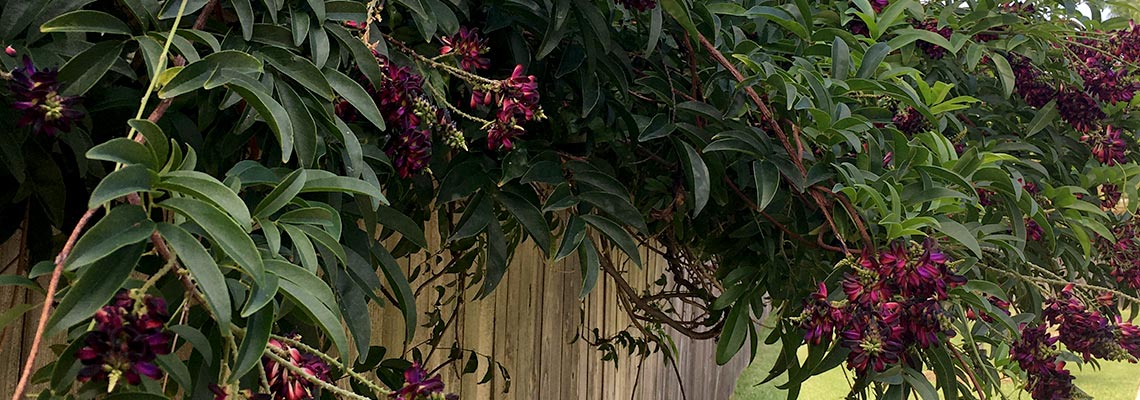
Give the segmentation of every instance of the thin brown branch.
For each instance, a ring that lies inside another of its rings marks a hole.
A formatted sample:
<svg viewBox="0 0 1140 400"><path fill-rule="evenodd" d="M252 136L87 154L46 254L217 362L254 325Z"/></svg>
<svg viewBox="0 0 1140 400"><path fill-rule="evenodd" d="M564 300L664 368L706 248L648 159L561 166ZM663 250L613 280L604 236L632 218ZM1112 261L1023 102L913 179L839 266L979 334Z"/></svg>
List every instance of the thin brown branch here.
<svg viewBox="0 0 1140 400"><path fill-rule="evenodd" d="M74 247L82 231L90 221L99 208L91 208L83 215L73 229L66 243L55 261L55 265L49 283L32 343L20 379L11 400L20 400L28 385L43 336L51 308L53 298L57 289L64 263Z"/></svg>
<svg viewBox="0 0 1140 400"><path fill-rule="evenodd" d="M967 365L958 349L952 345L948 346L952 351L954 356L962 366L963 371L965 371L969 380L970 380L979 396L979 399L986 400L987 396L976 377L971 367Z"/></svg>
<svg viewBox="0 0 1140 400"><path fill-rule="evenodd" d="M620 274L614 266L612 261L608 255L599 257L601 267L607 274L611 276L624 297L628 298L638 309L655 319L655 321L663 323L673 328L679 332L691 338L701 340L710 339L719 335L720 329L719 324L712 329L698 332L688 328L681 323L673 319L660 310L653 307L640 297L636 292Z"/></svg>

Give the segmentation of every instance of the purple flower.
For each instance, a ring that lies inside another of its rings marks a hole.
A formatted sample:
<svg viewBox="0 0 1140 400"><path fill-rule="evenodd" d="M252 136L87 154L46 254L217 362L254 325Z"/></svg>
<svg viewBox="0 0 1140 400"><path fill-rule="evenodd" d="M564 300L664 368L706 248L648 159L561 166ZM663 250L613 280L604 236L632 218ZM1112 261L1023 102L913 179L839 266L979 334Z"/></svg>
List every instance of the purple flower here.
<svg viewBox="0 0 1140 400"><path fill-rule="evenodd" d="M474 28L461 27L455 36L446 36L441 39L444 44L440 50L440 55L450 54L454 54L459 57L459 62L462 69L469 71L474 71L480 69L488 69L491 60L483 55L489 50L486 39L479 36L478 29Z"/></svg>
<svg viewBox="0 0 1140 400"><path fill-rule="evenodd" d="M980 206L987 207L993 204L996 193L990 190L986 189L978 188L976 191L979 201Z"/></svg>
<svg viewBox="0 0 1140 400"><path fill-rule="evenodd" d="M1108 166L1112 166L1126 162L1126 154L1128 143L1123 137L1123 130L1108 126L1103 134L1092 135L1088 134L1082 135L1081 140L1091 146L1091 152L1096 159L1103 164Z"/></svg>
<svg viewBox="0 0 1140 400"><path fill-rule="evenodd" d="M1106 116L1094 98L1083 92L1080 92L1073 89L1067 89L1059 92L1057 99L1057 110L1062 119L1066 121L1079 132L1089 132L1096 124L1100 120Z"/></svg>
<svg viewBox="0 0 1140 400"><path fill-rule="evenodd" d="M1109 184L1104 184L1100 186L1101 200L1101 207L1107 209L1112 209L1119 203L1122 194L1117 185Z"/></svg>
<svg viewBox="0 0 1140 400"><path fill-rule="evenodd" d="M143 294L140 301L125 290L116 294L109 304L97 311L94 317L95 328L83 337L84 345L74 354L83 366L78 375L78 381L107 381L113 376L120 378L132 385L140 385L142 375L156 380L162 377L162 371L153 362L158 355L171 353L172 336L164 329L169 317L164 299Z"/></svg>
<svg viewBox="0 0 1140 400"><path fill-rule="evenodd" d="M427 373L420 364L416 363L404 372L405 384L402 388L389 395L394 400L422 400L439 398L438 394L442 393L444 385L439 374L428 378ZM453 399L455 395L448 395L444 398Z"/></svg>
<svg viewBox="0 0 1140 400"><path fill-rule="evenodd" d="M13 109L24 112L16 125L20 127L29 126L37 133L53 136L59 131L69 132L73 124L85 114L76 108L82 98L75 96L63 96L58 93L61 88L57 69L37 69L26 55L23 67L13 69L10 88L14 96Z"/></svg>
<svg viewBox="0 0 1140 400"><path fill-rule="evenodd" d="M922 131L926 125L926 121L923 115L918 112L914 107L908 106L907 108L898 111L892 119L892 121L899 130L907 134L916 134Z"/></svg>

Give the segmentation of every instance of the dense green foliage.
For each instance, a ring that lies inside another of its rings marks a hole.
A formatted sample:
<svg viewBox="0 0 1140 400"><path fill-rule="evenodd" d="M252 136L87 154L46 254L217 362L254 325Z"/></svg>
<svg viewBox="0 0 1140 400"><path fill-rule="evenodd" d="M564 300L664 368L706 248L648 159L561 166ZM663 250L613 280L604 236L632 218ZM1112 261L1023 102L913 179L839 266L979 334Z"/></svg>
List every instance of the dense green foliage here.
<svg viewBox="0 0 1140 400"><path fill-rule="evenodd" d="M111 390L158 394L265 393L292 400L310 393L338 397L441 397L418 364L438 350L488 379L508 379L510 371L471 349L437 349L435 340L413 344L405 355L370 346L370 323L367 308L379 303L402 309L408 333L423 325L438 339L453 327L456 302L477 301L496 289L517 249L536 245L552 262L577 254L585 297L601 278L617 281L624 306L640 323L614 338L588 337L609 361L620 350L672 352L663 326L696 339L715 339L720 363L762 341L783 344L771 378L782 376L793 399L805 378L843 365L856 372L853 397L985 398L1009 375L1039 398L1080 397L1060 360L1129 359L1140 355L1140 329L1117 319L1121 308L1140 306L1140 238L1133 238L1140 183L1135 147L1140 29L1090 3L1087 16L1072 2L864 0L627 1L545 0L230 0L9 1L0 15L7 106L0 116L12 128L0 146L3 185L0 238L18 234L30 253L1 283L40 287L29 278L63 274L45 333L68 335L70 345L32 380L49 384L44 397L94 397ZM640 265L639 245L669 262L656 293L630 290L614 261L625 256ZM395 260L426 251L442 265L405 274ZM415 297L423 289L439 294L433 310L416 310ZM769 309L777 329L762 338L755 323ZM700 312L683 320L674 309L681 299ZM356 395L323 383L350 380ZM196 350L186 358L170 354L185 342ZM801 360L796 350L807 341L811 351Z"/></svg>

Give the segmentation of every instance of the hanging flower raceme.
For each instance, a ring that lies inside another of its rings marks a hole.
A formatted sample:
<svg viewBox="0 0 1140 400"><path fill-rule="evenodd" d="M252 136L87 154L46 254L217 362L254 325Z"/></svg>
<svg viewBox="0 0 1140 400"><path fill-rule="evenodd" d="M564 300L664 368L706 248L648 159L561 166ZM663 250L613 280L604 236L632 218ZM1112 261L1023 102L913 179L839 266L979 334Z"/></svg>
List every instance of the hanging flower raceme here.
<svg viewBox="0 0 1140 400"><path fill-rule="evenodd" d="M432 127L436 125L438 109L425 98L423 87L423 77L412 72L410 68L396 65L383 56L376 55L382 73L380 85L376 87L361 75L357 80L367 88L384 119L391 136L386 147L386 152L392 161L398 175L403 178L409 178L423 171L430 163L432 144ZM345 101L336 104L336 113L347 121L359 119L356 110Z"/></svg>
<svg viewBox="0 0 1140 400"><path fill-rule="evenodd" d="M427 373L420 364L416 363L404 371L405 382L404 386L390 395L393 400L457 400L458 396L451 394L443 394L444 385L439 374L428 378Z"/></svg>
<svg viewBox="0 0 1140 400"><path fill-rule="evenodd" d="M116 294L110 303L97 311L94 316L95 328L84 336L84 347L80 348L75 355L83 366L78 375L78 381L109 381L108 392L122 380L131 385L139 385L143 376L153 379L161 378L162 372L154 362L157 355L170 354L172 338L164 327L169 319L165 301L161 298L129 292L124 290Z"/></svg>
<svg viewBox="0 0 1140 400"><path fill-rule="evenodd" d="M459 63L461 68L468 71L472 71L489 68L490 63L490 59L484 56L489 49L486 39L480 37L477 28L461 27L455 36L446 36L441 39L444 44L440 49L440 55L455 54L459 59Z"/></svg>
<svg viewBox="0 0 1140 400"><path fill-rule="evenodd" d="M1058 93L1057 89L1050 85L1040 80L1040 71L1033 66L1027 58L1021 57L1017 57L1012 60L1012 67L1015 79L1015 87L1017 94L1025 100L1027 104L1032 107L1039 108L1044 106L1057 97Z"/></svg>
<svg viewBox="0 0 1140 400"><path fill-rule="evenodd" d="M865 254L856 261L844 261L853 269L840 281L846 299L829 302L827 287L821 283L819 289L810 296L798 321L805 332L805 340L814 345L838 339L841 345L852 351L848 356L848 368L860 374L870 371L881 371L904 360L908 349L913 347L921 349L939 345L946 338L955 336L948 314L942 303L948 296L949 289L965 284L967 279L948 270L948 257L938 249L934 241L930 240L921 245L906 246L899 242L884 250L876 257Z"/></svg>
<svg viewBox="0 0 1140 400"><path fill-rule="evenodd" d="M1056 359L1059 352L1056 345L1058 338L1049 334L1045 325L1022 328L1021 337L1010 347L1010 356L1028 376L1025 388L1034 400L1070 400L1075 389L1072 383L1073 377L1069 371L1065 369L1065 363Z"/></svg>
<svg viewBox="0 0 1140 400"><path fill-rule="evenodd" d="M23 113L17 123L19 127L31 126L34 132L54 137L57 132L69 132L73 124L85 114L76 108L82 98L75 96L64 96L60 94L61 84L58 80L58 69L38 69L26 55L22 66L11 71L12 80L9 86L14 97L13 108Z"/></svg>
<svg viewBox="0 0 1140 400"><path fill-rule="evenodd" d="M1123 137L1123 130L1107 126L1103 133L1095 134L1086 134L1081 136L1081 141L1090 145L1093 156L1101 163L1108 166L1113 166L1126 162L1127 141Z"/></svg>
<svg viewBox="0 0 1140 400"><path fill-rule="evenodd" d="M1109 184L1100 185L1100 193L1101 207L1107 209L1112 209L1119 203L1122 194L1117 185Z"/></svg>
<svg viewBox="0 0 1140 400"><path fill-rule="evenodd" d="M511 150L513 146L512 139L525 133L521 126L525 122L546 118L539 104L540 97L537 81L533 75L523 75L523 65L516 65L510 77L490 86L478 87L473 91L471 99L471 107L496 104L500 107L488 128L487 146L489 150Z"/></svg>
<svg viewBox="0 0 1140 400"><path fill-rule="evenodd" d="M314 384L309 377L324 381L328 381L330 369L327 364L317 356L305 353L277 339L270 339L268 343L269 349L294 367L303 373L298 373L270 358L264 357L262 361L272 399L277 400L296 400L316 398Z"/></svg>

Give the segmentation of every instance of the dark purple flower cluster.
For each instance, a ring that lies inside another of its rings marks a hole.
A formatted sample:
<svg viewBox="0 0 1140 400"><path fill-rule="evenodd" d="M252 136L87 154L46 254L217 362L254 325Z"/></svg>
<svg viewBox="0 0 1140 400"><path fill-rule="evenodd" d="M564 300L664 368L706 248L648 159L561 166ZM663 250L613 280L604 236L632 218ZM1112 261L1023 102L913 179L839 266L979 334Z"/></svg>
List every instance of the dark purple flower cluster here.
<svg viewBox="0 0 1140 400"><path fill-rule="evenodd" d="M928 240L922 245L908 248L898 242L876 257L865 254L854 267L854 271L845 275L841 283L846 299L838 302L827 302L827 288L822 284L817 292L811 295L800 318L801 326L807 331L805 338L809 343L818 344L836 337L851 351L848 356L848 368L862 374L869 370L882 371L906 358L906 351L912 347L927 348L938 345L946 337L955 336L942 302L947 299L948 289L964 284L967 279L947 269L947 256L939 250L933 240Z"/></svg>
<svg viewBox="0 0 1140 400"><path fill-rule="evenodd" d="M483 56L489 49L486 38L481 38L477 28L460 27L458 33L454 36L446 36L441 39L444 44L440 49L440 55L453 54L459 57L459 63L461 68L468 71L474 71L480 69L487 69L490 64L490 59Z"/></svg>
<svg viewBox="0 0 1140 400"><path fill-rule="evenodd" d="M1059 340L1068 350L1081 355L1086 362L1093 359L1110 360L1128 360L1134 363L1140 354L1140 328L1116 318L1114 324L1098 311L1089 309L1073 293L1073 284L1064 287L1057 296L1046 301L1042 313L1043 325L1022 328L1021 337L1010 350L1011 355L1028 377L1026 388L1035 400L1052 399L1069 399L1075 388L1072 384L1072 376L1057 359L1058 351L1056 344ZM1097 303L1110 310L1113 306L1113 302L1110 294L1097 296ZM1049 328L1058 333L1054 336L1049 333Z"/></svg>
<svg viewBox="0 0 1140 400"><path fill-rule="evenodd" d="M656 0L616 0L617 3L628 10L635 10L641 12L653 9L657 6Z"/></svg>
<svg viewBox="0 0 1140 400"><path fill-rule="evenodd" d="M996 193L990 190L986 189L978 188L976 191L979 201L980 206L987 207L993 204Z"/></svg>
<svg viewBox="0 0 1140 400"><path fill-rule="evenodd" d="M20 127L31 126L34 132L54 137L57 132L69 132L73 124L85 114L76 108L82 98L75 96L62 96L59 92L61 88L57 69L37 69L29 58L25 55L23 66L14 69L11 73L10 89L14 97L13 108L22 113L17 125Z"/></svg>
<svg viewBox="0 0 1140 400"><path fill-rule="evenodd" d="M443 395L444 385L439 374L428 378L427 373L420 364L416 363L404 371L405 384L402 388L392 393L390 397L394 400L453 400L458 399L458 396L451 394Z"/></svg>
<svg viewBox="0 0 1140 400"><path fill-rule="evenodd" d="M164 328L169 316L164 299L147 295L134 296L124 289L116 294L109 304L98 310L94 315L95 329L86 333L83 347L78 350L75 356L83 366L78 375L78 381L108 381L112 389L121 378L131 385L140 385L142 375L156 380L162 376L162 372L154 362L157 355L170 353L172 337Z"/></svg>
<svg viewBox="0 0 1140 400"><path fill-rule="evenodd" d="M1026 238L1030 241L1039 241L1043 238L1045 233L1043 228L1034 220L1028 217L1024 219L1026 234Z"/></svg>
<svg viewBox="0 0 1140 400"><path fill-rule="evenodd" d="M1098 53L1085 59L1083 63L1077 63L1077 72L1082 77L1086 91L1090 92L1102 101L1112 103L1131 101L1136 91L1140 90L1140 85L1123 66L1118 66L1103 53Z"/></svg>
<svg viewBox="0 0 1140 400"><path fill-rule="evenodd" d="M1078 91L1074 88L1064 88L1057 93L1057 110L1062 119L1068 123L1079 132L1088 132L1098 125L1096 124L1106 116L1094 98L1083 92Z"/></svg>
<svg viewBox="0 0 1140 400"><path fill-rule="evenodd" d="M1108 266L1112 268L1111 274L1117 282L1123 284L1132 289L1140 289L1140 239L1137 235L1140 231L1137 220L1134 219L1113 228L1115 240L1101 239L1096 243L1099 251L1106 259Z"/></svg>
<svg viewBox="0 0 1140 400"><path fill-rule="evenodd" d="M1021 57L1013 59L1012 67L1015 79L1015 87L1017 94L1025 100L1027 104L1033 107L1038 108L1042 107L1057 97L1057 90L1052 86L1042 81L1040 78L1041 73L1037 68L1033 66L1027 58Z"/></svg>
<svg viewBox="0 0 1140 400"><path fill-rule="evenodd" d="M265 357L262 361L273 400L296 400L316 398L313 382L309 381L306 377L294 372L285 366L278 363L272 359ZM327 364L317 356L303 352L276 339L270 339L268 345L272 351L306 374L322 381L328 381L330 370Z"/></svg>
<svg viewBox="0 0 1140 400"><path fill-rule="evenodd" d="M396 65L383 56L379 56L378 61L381 67L383 80L379 88L374 88L372 95L390 130L395 132L388 144L386 152L393 160L393 165L401 178L411 177L426 168L431 156L431 132L428 125L423 123L417 107L423 98L423 77L412 72L410 68Z"/></svg>
<svg viewBox="0 0 1140 400"><path fill-rule="evenodd" d="M1119 203L1122 194L1117 185L1109 184L1104 184L1100 186L1100 195L1101 207L1107 209L1112 209Z"/></svg>
<svg viewBox="0 0 1140 400"><path fill-rule="evenodd" d="M537 81L533 75L523 75L523 65L517 65L509 78L500 81L499 85L488 90L476 90L472 92L471 103L472 108L482 105L498 104L500 108L488 131L487 146L490 150L504 149L510 151L513 147L513 138L525 133L520 124L543 117L542 111L539 105L540 96L538 90Z"/></svg>
<svg viewBox="0 0 1140 400"><path fill-rule="evenodd" d="M1073 377L1065 367L1065 362L1057 360L1058 350L1056 344L1058 338L1049 334L1045 325L1022 328L1020 339L1015 342L1010 350L1011 358L1016 361L1021 369L1026 372L1028 378L1025 388L1034 400L1067 400L1071 399L1074 388L1072 383Z"/></svg>
<svg viewBox="0 0 1140 400"><path fill-rule="evenodd" d="M931 19L920 23L914 24L914 28L933 32L947 39L951 37L953 31L949 26L938 28L938 20ZM924 41L919 41L915 44L926 53L929 58L934 59L941 59L946 53L946 49L940 46Z"/></svg>
<svg viewBox="0 0 1140 400"><path fill-rule="evenodd" d="M1002 12L1016 14L1026 17L1036 12L1035 6L1031 3L1027 1L1018 2L1017 1L1006 3L1001 5Z"/></svg>
<svg viewBox="0 0 1140 400"><path fill-rule="evenodd" d="M1089 145L1093 156L1101 163L1108 166L1112 166L1126 162L1127 141L1123 137L1124 130L1120 129L1114 129L1110 124L1102 134L1085 134L1081 136L1081 141Z"/></svg>
<svg viewBox="0 0 1140 400"><path fill-rule="evenodd" d="M908 106L907 108L897 111L892 121L901 132L911 135L921 132L926 126L926 120L922 114L917 111L914 107Z"/></svg>
<svg viewBox="0 0 1140 400"><path fill-rule="evenodd" d="M1010 303L1001 299L991 295L984 296L990 304L995 307L1001 312L1007 315L1011 315L1009 309L1011 305ZM979 313L973 308L968 308L966 311L966 317L971 320L975 320L979 318ZM980 313L981 320L992 323L994 320L990 314L986 313Z"/></svg>

